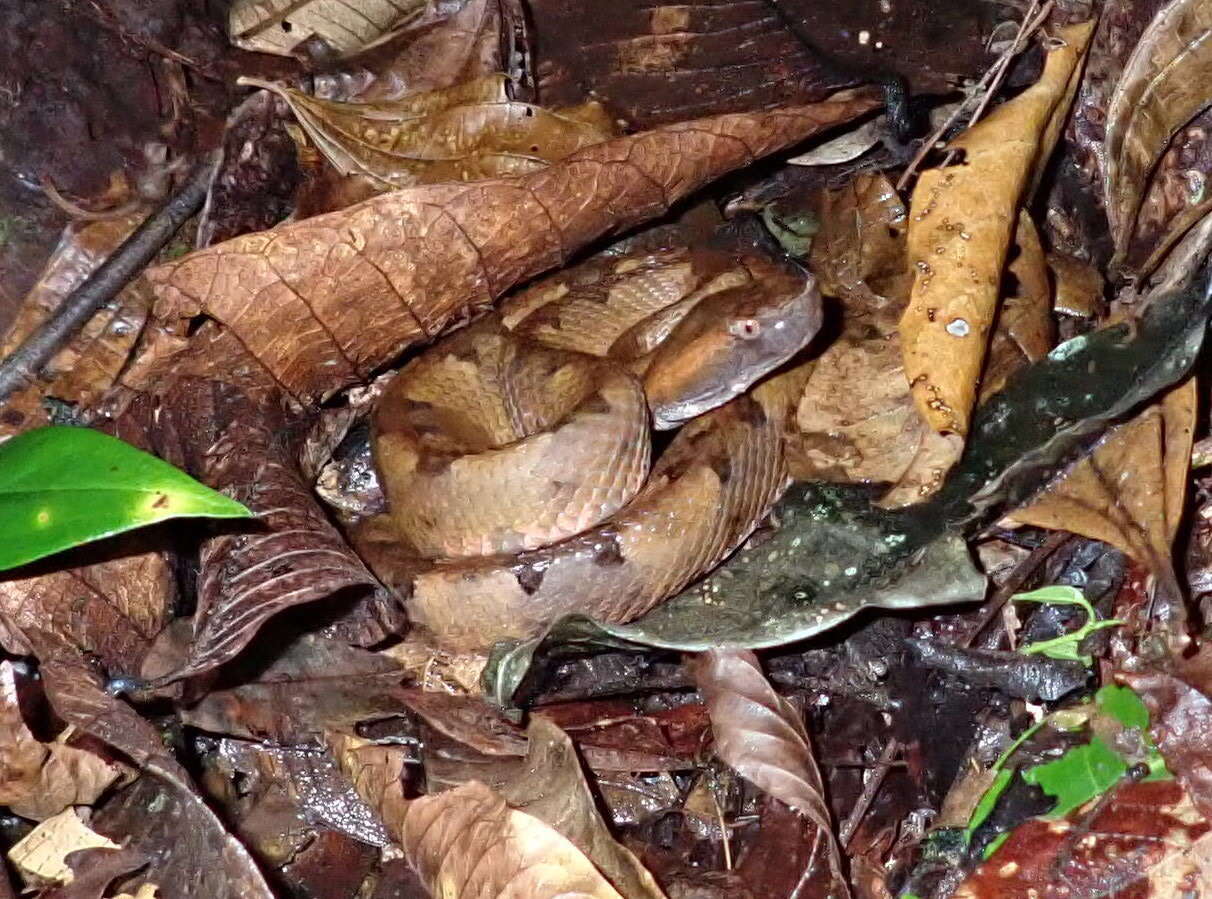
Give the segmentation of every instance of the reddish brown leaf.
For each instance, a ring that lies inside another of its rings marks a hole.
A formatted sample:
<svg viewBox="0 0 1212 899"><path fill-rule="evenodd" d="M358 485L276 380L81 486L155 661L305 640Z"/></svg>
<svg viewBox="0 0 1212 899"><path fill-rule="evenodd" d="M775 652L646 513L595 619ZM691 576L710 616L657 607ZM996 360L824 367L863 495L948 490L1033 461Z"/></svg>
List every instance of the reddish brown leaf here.
<svg viewBox="0 0 1212 899"><path fill-rule="evenodd" d="M997 899L1033 896L1043 899L1108 899L1112 897L1155 897L1204 896L1212 884L1212 828L1175 781L1122 784L1090 813L1076 812L1063 822L1033 819L1015 829L1008 840L957 889L953 899Z"/></svg>
<svg viewBox="0 0 1212 899"><path fill-rule="evenodd" d="M242 532L223 534L208 541L202 549L193 647L184 666L164 678L177 679L212 668L235 656L250 641L265 620L288 607L348 593L352 597L372 591L377 584L324 514L296 465L298 441L293 439L281 407L272 397L262 400L237 387L188 379L178 382L165 401L171 410L159 422L162 439L175 439L189 469L201 479L241 501L259 517L256 524Z"/></svg>
<svg viewBox="0 0 1212 899"><path fill-rule="evenodd" d="M688 663L709 710L717 755L748 780L777 799L794 808L814 824L815 878L825 892L847 897L851 894L842 873L840 852L833 834L828 806L824 799L821 778L797 710L776 694L762 672L756 656L751 651L713 650L696 655Z"/></svg>
<svg viewBox="0 0 1212 899"><path fill-rule="evenodd" d="M1207 817L1212 819L1212 700L1205 691L1212 685L1212 653L1205 647L1200 653L1180 664L1175 672L1127 673L1119 676L1142 697L1150 711L1151 732L1170 770L1177 778L1197 808Z"/></svg>
<svg viewBox="0 0 1212 899"><path fill-rule="evenodd" d="M730 115L680 124L586 148L543 171L512 180L432 185L393 192L342 211L215 245L147 272L158 298L156 315L171 328L183 328L190 319L203 313L225 325L287 391L299 398L316 399L363 379L408 346L431 337L462 318L482 310L515 283L561 263L578 248L607 231L641 223L715 177L862 113L877 104L867 95L752 115Z"/></svg>

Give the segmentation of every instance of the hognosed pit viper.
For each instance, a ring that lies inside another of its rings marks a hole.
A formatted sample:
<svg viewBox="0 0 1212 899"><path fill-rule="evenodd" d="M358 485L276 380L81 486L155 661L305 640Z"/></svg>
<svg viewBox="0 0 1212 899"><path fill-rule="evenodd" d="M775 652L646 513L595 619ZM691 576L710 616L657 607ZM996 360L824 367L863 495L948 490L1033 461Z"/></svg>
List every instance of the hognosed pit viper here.
<svg viewBox="0 0 1212 899"><path fill-rule="evenodd" d="M499 639L531 637L562 614L578 612L615 622L639 616L717 564L750 535L789 483L782 445L785 418L796 398L776 377L749 389L807 345L821 325L821 303L813 277L800 269L762 257L668 247L619 255L603 254L537 283L507 300L494 312L440 342L404 367L387 386L376 407L371 443L389 511L363 524L354 540L378 576L405 599L411 621L447 650L475 653ZM652 430L680 427L650 469Z"/></svg>

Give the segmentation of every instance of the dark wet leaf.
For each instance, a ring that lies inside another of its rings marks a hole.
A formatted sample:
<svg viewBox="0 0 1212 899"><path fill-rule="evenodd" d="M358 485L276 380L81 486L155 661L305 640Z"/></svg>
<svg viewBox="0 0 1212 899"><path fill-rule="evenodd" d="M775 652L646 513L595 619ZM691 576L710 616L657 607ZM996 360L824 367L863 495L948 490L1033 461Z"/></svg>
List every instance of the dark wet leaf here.
<svg viewBox="0 0 1212 899"><path fill-rule="evenodd" d="M226 831L218 818L193 791L157 777L145 776L110 800L95 813L90 824L98 832L122 843L126 848L146 856L150 863L129 881L130 887L146 881L158 885L164 893L185 899L273 899L273 894L254 862L242 845Z"/></svg>
<svg viewBox="0 0 1212 899"><path fill-rule="evenodd" d="M251 514L242 504L197 482L170 465L119 440L88 428L53 426L26 432L0 444L0 570L9 569L81 544L168 519L180 517L246 518Z"/></svg>
<svg viewBox="0 0 1212 899"><path fill-rule="evenodd" d="M907 608L972 601L983 597L986 581L974 568L963 541L951 536L937 537L937 523L909 522L900 516L870 507L866 490L824 485L795 485L776 508L780 529L759 544L745 548L703 581L628 625L600 624L582 616L569 616L552 627L545 637L508 648L500 644L484 674L489 696L507 706L526 674L535 653L561 652L578 645L634 647L649 646L695 651L717 648L756 648L780 645L818 634L845 621L864 608ZM918 530L906 530L907 523L918 524Z"/></svg>
<svg viewBox="0 0 1212 899"><path fill-rule="evenodd" d="M267 665L259 658L256 673L232 672L239 680L230 686L219 685L196 704L180 710L183 722L211 732L291 744L317 738L327 730L347 728L362 721L399 713L407 708L400 685L406 672L388 657L308 634L292 644Z"/></svg>

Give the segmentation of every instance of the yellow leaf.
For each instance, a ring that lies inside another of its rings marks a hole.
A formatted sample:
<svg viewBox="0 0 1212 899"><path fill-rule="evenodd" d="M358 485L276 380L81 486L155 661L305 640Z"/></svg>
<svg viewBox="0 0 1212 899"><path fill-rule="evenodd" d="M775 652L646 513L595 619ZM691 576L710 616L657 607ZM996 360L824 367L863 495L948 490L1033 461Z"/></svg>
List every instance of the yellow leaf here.
<svg viewBox="0 0 1212 899"><path fill-rule="evenodd" d="M925 419L938 431L966 434L996 312L1002 274L1020 206L1053 146L1078 81L1081 60L1092 31L1092 22L1060 30L1061 45L1049 54L1041 80L957 138L950 147L964 154L963 164L922 172L914 191L910 210L909 257L915 276L910 302L901 322L902 349L915 400Z"/></svg>
<svg viewBox="0 0 1212 899"><path fill-rule="evenodd" d="M82 822L73 809L69 808L39 824L9 851L9 859L30 885L54 884L63 885L72 883L74 875L66 860L67 855L78 850L95 848L120 849L117 844L93 831Z"/></svg>
<svg viewBox="0 0 1212 899"><path fill-rule="evenodd" d="M233 0L228 15L228 29L233 44L247 50L288 56L300 45L314 36L342 55L351 54L376 43L423 13L426 6L425 0Z"/></svg>

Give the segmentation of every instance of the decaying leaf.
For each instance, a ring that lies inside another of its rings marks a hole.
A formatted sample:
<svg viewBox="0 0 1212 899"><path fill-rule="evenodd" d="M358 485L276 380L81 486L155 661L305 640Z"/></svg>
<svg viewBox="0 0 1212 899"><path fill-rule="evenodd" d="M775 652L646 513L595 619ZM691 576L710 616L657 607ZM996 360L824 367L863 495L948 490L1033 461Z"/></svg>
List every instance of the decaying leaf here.
<svg viewBox="0 0 1212 899"><path fill-rule="evenodd" d="M400 685L405 671L388 657L309 634L290 644L284 652L267 665L259 658L256 673L233 686L208 692L199 702L181 710L182 720L191 726L213 732L285 744L304 743L327 730L345 728L381 715L398 714L405 706ZM155 677L168 672L144 670L145 676Z"/></svg>
<svg viewBox="0 0 1212 899"><path fill-rule="evenodd" d="M1095 318L1103 308L1104 278L1096 267L1088 262L1069 255L1057 252L1048 252L1047 261L1055 281L1053 306L1056 312L1082 318Z"/></svg>
<svg viewBox="0 0 1212 899"><path fill-rule="evenodd" d="M800 712L776 693L762 672L756 656L749 651L711 649L690 659L688 664L709 710L717 755L748 780L777 799L797 810L816 825L809 877L830 879L826 894L847 897L851 894L842 870L840 849L834 837L828 805L825 801L820 773L804 730Z"/></svg>
<svg viewBox="0 0 1212 899"><path fill-rule="evenodd" d="M1061 45L1050 53L1042 76L1034 86L1001 106L954 141L950 148L965 154L962 164L921 173L915 188L910 213L909 256L916 275L910 301L901 322L901 337L906 369L919 410L935 430L966 435L996 313L1002 275L1018 215L1018 209L1053 148L1080 76L1082 56L1092 31L1092 22L1060 30Z"/></svg>
<svg viewBox="0 0 1212 899"><path fill-rule="evenodd" d="M365 378L404 349L485 308L514 283L561 263L575 250L606 231L640 223L713 178L862 113L876 104L868 95L752 115L736 114L680 124L584 148L546 169L517 179L415 187L380 196L348 209L208 247L146 273L158 295L156 316L174 332L202 313L225 325L285 390L299 398L318 398Z"/></svg>
<svg viewBox="0 0 1212 899"><path fill-rule="evenodd" d="M9 851L9 859L31 886L72 883L74 875L65 857L75 851L96 848L118 850L120 845L88 828L73 808L68 808L38 825Z"/></svg>
<svg viewBox="0 0 1212 899"><path fill-rule="evenodd" d="M1169 569L1171 548L1183 508L1197 408L1197 393L1194 378L1169 392L1161 402L1149 407L1131 420L1108 431L1088 455L1078 461L1026 505L1010 515L1017 522L1051 529L1066 530L1111 544L1150 569Z"/></svg>
<svg viewBox="0 0 1212 899"><path fill-rule="evenodd" d="M273 892L245 847L227 831L220 819L192 789L157 777L143 776L107 802L94 813L90 824L100 834L123 841L123 846L149 859L147 866L117 885L117 891L135 892L144 883L171 885L171 889L161 888L161 895L191 899L274 899Z"/></svg>
<svg viewBox="0 0 1212 899"><path fill-rule="evenodd" d="M91 752L74 747L59 739L44 744L31 733L22 718L15 675L11 662L0 663L0 796L0 805L6 806L15 814L36 820L49 818L74 805L90 805L122 774L122 768Z"/></svg>
<svg viewBox="0 0 1212 899"><path fill-rule="evenodd" d="M1173 134L1209 104L1205 87L1212 64L1212 10L1198 0L1174 0L1159 11L1141 37L1124 68L1107 109L1105 145L1105 192L1108 217L1116 251L1112 265L1123 263L1151 175ZM1141 273L1153 268L1158 258L1209 205L1203 201L1174 223Z"/></svg>
<svg viewBox="0 0 1212 899"><path fill-rule="evenodd" d="M228 30L233 43L247 50L288 56L301 44L315 36L342 55L359 51L375 43L422 13L426 5L424 0L234 0L228 13Z"/></svg>
<svg viewBox="0 0 1212 899"><path fill-rule="evenodd" d="M377 583L324 514L297 465L296 443L280 405L272 399L262 402L236 386L186 379L178 383L166 402L172 411L157 418L160 431L175 434L189 452L188 465L204 482L228 491L258 517L257 526L211 538L202 548L193 646L182 668L163 676L162 680L178 679L216 666L238 654L270 616L292 606L340 595L352 598L375 591Z"/></svg>
<svg viewBox="0 0 1212 899"><path fill-rule="evenodd" d="M437 91L408 95L398 100L372 103L349 103L321 99L283 85L244 79L279 94L288 104L312 142L341 175L366 177L381 190L445 181L469 181L535 172L581 148L615 137L615 128L603 109L594 102L570 110L550 110L510 99L503 74L485 77Z"/></svg>
<svg viewBox="0 0 1212 899"><path fill-rule="evenodd" d="M331 739L341 766L354 781L360 795L379 811L392 835L401 843L410 862L432 893L456 899L476 897L593 897L619 899L620 894L574 844L535 816L509 808L505 799L480 782L470 782L450 791L409 800L403 796L399 775L403 762L399 748L374 746L356 738L339 736Z"/></svg>
<svg viewBox="0 0 1212 899"><path fill-rule="evenodd" d="M1064 896L1074 899L1092 899L1120 894L1155 898L1203 894L1212 887L1212 829L1176 781L1138 783L1126 781L1091 811L1078 810L1064 821L1030 820L1013 831L1007 841L956 890L955 899L991 899L995 897L1039 895L1042 899Z"/></svg>
<svg viewBox="0 0 1212 899"><path fill-rule="evenodd" d="M50 423L41 399L46 396L85 406L113 384L135 343L149 313L149 296L134 284L107 303L85 324L84 329L44 366L42 376L7 400L0 415L0 438L29 428ZM0 344L0 358L6 357L55 310L63 300L134 230L146 213L132 212L123 216L67 227L38 280L22 302L19 313Z"/></svg>

